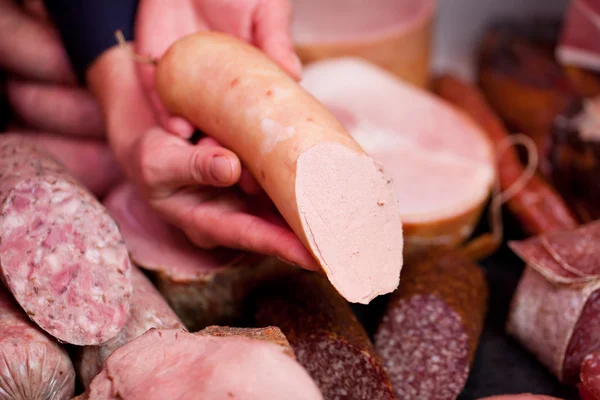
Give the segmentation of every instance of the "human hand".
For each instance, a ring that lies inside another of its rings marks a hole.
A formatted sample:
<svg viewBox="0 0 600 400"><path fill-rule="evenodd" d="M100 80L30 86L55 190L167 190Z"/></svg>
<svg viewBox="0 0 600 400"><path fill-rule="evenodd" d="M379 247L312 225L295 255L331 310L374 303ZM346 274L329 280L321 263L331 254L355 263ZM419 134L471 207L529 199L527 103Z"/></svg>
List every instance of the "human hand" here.
<svg viewBox="0 0 600 400"><path fill-rule="evenodd" d="M76 79L58 33L47 18L45 9L41 0L25 0L22 6L13 0L0 0L0 66L11 74L7 80L6 90L9 102L13 112L27 127L37 130L69 135L104 137L104 126L99 107L89 92L76 85Z"/></svg>
<svg viewBox="0 0 600 400"><path fill-rule="evenodd" d="M135 31L136 39L136 52L141 55L156 58L161 57L171 44L183 36L202 31L218 31L232 35L256 46L262 50L293 77L299 80L301 75L301 64L293 48L290 31L291 5L289 0L182 0L167 8L162 0L141 0L138 8ZM190 123L182 118L170 115L161 102L155 90L154 81L154 67L140 62L137 66L141 81L159 122L163 128L184 138L190 138L194 129Z"/></svg>
<svg viewBox="0 0 600 400"><path fill-rule="evenodd" d="M295 234L287 225L264 194L248 195L232 186L239 181L242 171L238 157L211 138L203 138L195 145L157 126L157 120L138 79L134 63L127 48L115 47L104 54L94 63L88 72L89 85L99 100L105 114L109 140L117 159L125 173L152 207L165 220L182 230L191 241L201 248L209 249L221 246L276 256L290 263L309 269L318 269L317 264Z"/></svg>

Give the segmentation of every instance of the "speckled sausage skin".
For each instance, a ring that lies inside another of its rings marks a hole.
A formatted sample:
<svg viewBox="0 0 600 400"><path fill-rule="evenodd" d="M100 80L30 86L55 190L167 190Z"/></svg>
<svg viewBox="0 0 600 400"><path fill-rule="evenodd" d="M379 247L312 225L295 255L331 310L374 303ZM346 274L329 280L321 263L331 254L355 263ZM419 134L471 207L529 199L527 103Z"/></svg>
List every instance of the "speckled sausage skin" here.
<svg viewBox="0 0 600 400"><path fill-rule="evenodd" d="M24 141L22 137L2 134L0 142L0 259L2 280L20 305L34 322L58 340L76 345L95 345L103 343L117 335L125 323L129 311L131 292L130 273L131 265L126 248L117 226L100 203L54 159L39 148Z"/></svg>
<svg viewBox="0 0 600 400"><path fill-rule="evenodd" d="M256 322L261 326L273 325L279 327L286 336L294 351L298 360L315 380L325 399L336 399L351 398L376 400L383 399L395 399L389 379L365 331L356 318L348 304L335 290L323 276L308 271L293 270L274 279L256 289L253 305ZM291 268L286 265L281 268Z"/></svg>
<svg viewBox="0 0 600 400"><path fill-rule="evenodd" d="M71 399L74 393L75 383L75 372L68 354L55 340L47 335L31 322L14 301L4 287L0 286L0 399L13 400L62 400Z"/></svg>
<svg viewBox="0 0 600 400"><path fill-rule="evenodd" d="M445 249L433 253L412 264L407 264L403 272L399 289L393 294L383 319L375 335L375 347L382 359L399 399L416 399L447 400L454 399L460 394L466 382L483 326L487 308L488 288L484 275L478 266L455 250Z"/></svg>

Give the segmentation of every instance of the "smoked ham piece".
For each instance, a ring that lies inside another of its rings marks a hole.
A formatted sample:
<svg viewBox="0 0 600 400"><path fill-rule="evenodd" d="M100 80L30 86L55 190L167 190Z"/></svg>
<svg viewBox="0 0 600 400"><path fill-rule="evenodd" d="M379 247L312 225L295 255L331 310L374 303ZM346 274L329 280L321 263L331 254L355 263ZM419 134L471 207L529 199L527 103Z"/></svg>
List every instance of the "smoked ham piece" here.
<svg viewBox="0 0 600 400"><path fill-rule="evenodd" d="M279 345L260 339L252 339L241 336L214 337L188 333L183 330L160 330L152 329L114 352L105 362L103 371L94 379L85 398L90 400L111 399L145 400L162 399L230 399L260 400L267 399L312 400L322 399L321 393L306 371Z"/></svg>
<svg viewBox="0 0 600 400"><path fill-rule="evenodd" d="M157 287L188 329L196 331L212 324L220 325L234 323L241 315L241 306L246 295L271 267L268 263L258 263L258 257L229 249L207 251L194 246L180 230L164 222L139 195L132 184L124 184L114 189L104 202L111 215L117 222L134 263L144 269L150 272Z"/></svg>
<svg viewBox="0 0 600 400"><path fill-rule="evenodd" d="M429 76L430 50L432 39L432 25L438 0L377 0L373 1L355 0L293 0L292 34L297 54L305 64L325 59L349 56L363 58L372 62L413 84L423 87L427 85Z"/></svg>
<svg viewBox="0 0 600 400"><path fill-rule="evenodd" d="M361 147L327 109L259 49L229 35L203 32L187 36L175 42L157 63L155 81L158 94L170 113L186 118L195 126L235 153L264 190L290 227L313 256L338 292L350 302L367 304L375 297L392 292L398 285L403 259L402 225L394 188L379 166Z"/></svg>
<svg viewBox="0 0 600 400"><path fill-rule="evenodd" d="M560 41L556 53L558 60L563 64L577 66L586 69L600 72L600 0L572 0L564 18Z"/></svg>
<svg viewBox="0 0 600 400"><path fill-rule="evenodd" d="M432 247L459 244L471 234L487 200L494 180L495 170L492 148L484 132L467 116L442 100L425 91L403 82L371 63L355 58L344 58L315 63L305 68L301 84L333 113L370 156L382 165L383 172L391 179L396 190L404 234L405 258Z"/></svg>

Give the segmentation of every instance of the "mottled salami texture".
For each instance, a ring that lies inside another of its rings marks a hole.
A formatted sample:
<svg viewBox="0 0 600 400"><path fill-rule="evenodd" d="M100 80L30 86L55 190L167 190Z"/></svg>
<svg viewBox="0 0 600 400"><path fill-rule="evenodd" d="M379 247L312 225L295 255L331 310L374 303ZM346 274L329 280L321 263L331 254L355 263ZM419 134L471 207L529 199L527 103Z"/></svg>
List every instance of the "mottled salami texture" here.
<svg viewBox="0 0 600 400"><path fill-rule="evenodd" d="M86 346L82 348L76 363L78 378L86 389L92 380L102 369L104 361L112 352L144 333L151 328L166 329L183 328L183 324L146 276L135 266L132 270L132 278L133 292L129 317L123 328L117 336L102 346Z"/></svg>
<svg viewBox="0 0 600 400"><path fill-rule="evenodd" d="M103 371L94 378L88 392L89 399L120 399L137 400L160 399L186 399L191 397L199 399L233 399L256 400L270 399L313 400L323 399L318 389L304 369L292 358L287 355L282 347L275 344L242 336L216 337L189 333L182 330L162 330L152 329L113 352L105 361Z"/></svg>
<svg viewBox="0 0 600 400"><path fill-rule="evenodd" d="M375 335L375 346L382 359L399 399L429 399L436 400L455 399L462 390L466 382L482 329L487 308L488 290L485 278L480 268L455 250L443 250L433 253L418 262L405 266L401 278L400 287L392 296L383 319Z"/></svg>
<svg viewBox="0 0 600 400"><path fill-rule="evenodd" d="M346 301L338 294L325 277L313 272L294 270L267 283L256 290L254 315L258 325L263 326L271 325L278 326L286 336L294 351L298 360L317 383L325 399L337 399L350 398L379 400L380 399L395 399L389 379L365 332ZM287 269L287 265L280 268Z"/></svg>
<svg viewBox="0 0 600 400"><path fill-rule="evenodd" d="M563 383L576 383L581 362L588 353L600 349L600 338L597 333L600 328L600 281L597 280L582 286L574 285L559 285L550 281L531 268L526 268L514 295L507 327L508 333L514 336L546 366Z"/></svg>
<svg viewBox="0 0 600 400"><path fill-rule="evenodd" d="M16 304L4 287L0 286L0 398L10 400L60 400L71 399L74 393L75 383L75 372L67 352L55 341L33 324Z"/></svg>
<svg viewBox="0 0 600 400"><path fill-rule="evenodd" d="M130 275L131 265L125 245L117 227L102 205L51 157L36 147L29 145L18 136L0 136L0 256L2 279L19 304L40 327L61 341L77 345L95 345L103 343L116 336L125 323L129 311L131 291Z"/></svg>
<svg viewBox="0 0 600 400"><path fill-rule="evenodd" d="M579 385L579 389L582 400L596 400L600 399L600 352L595 352L587 355L584 359L581 365L580 378L581 382Z"/></svg>
<svg viewBox="0 0 600 400"><path fill-rule="evenodd" d="M156 286L190 331L196 331L210 325L231 325L241 316L242 304L248 292L266 275L270 268L268 263L258 263L259 257L228 249L211 251L205 251L193 245L182 232L164 222L136 192L132 185L122 185L114 190L105 201L106 206L119 225L133 261L142 268L151 271Z"/></svg>
<svg viewBox="0 0 600 400"><path fill-rule="evenodd" d="M282 348L286 354L295 359L295 355L287 339L281 330L277 327L249 328L223 327L224 326L210 326L196 333L195 335L220 337L235 336L243 336L251 339L264 340L276 344Z"/></svg>

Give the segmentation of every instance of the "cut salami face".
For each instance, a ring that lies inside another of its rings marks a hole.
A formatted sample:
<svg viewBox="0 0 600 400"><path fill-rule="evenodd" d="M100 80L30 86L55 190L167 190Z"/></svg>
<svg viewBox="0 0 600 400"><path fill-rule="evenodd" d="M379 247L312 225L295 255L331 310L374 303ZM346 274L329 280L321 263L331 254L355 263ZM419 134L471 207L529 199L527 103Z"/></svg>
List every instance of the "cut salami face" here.
<svg viewBox="0 0 600 400"><path fill-rule="evenodd" d="M130 278L131 265L125 245L117 227L102 205L53 159L39 148L29 145L19 137L2 135L0 139L0 257L2 280L29 317L43 329L61 341L77 345L95 345L103 343L116 336L124 325L128 315L132 288Z"/></svg>
<svg viewBox="0 0 600 400"><path fill-rule="evenodd" d="M31 322L14 301L4 287L0 286L0 366L0 398L15 400L44 400L48 399L67 400L73 397L75 385L75 372L68 354L56 341L47 335Z"/></svg>
<svg viewBox="0 0 600 400"><path fill-rule="evenodd" d="M583 360L581 367L580 376L581 382L579 388L582 400L595 400L600 399L600 352L595 352L587 355Z"/></svg>
<svg viewBox="0 0 600 400"><path fill-rule="evenodd" d="M289 271L289 266L279 263L279 267L287 273L271 280L257 288L253 297L254 313L257 324L261 326L271 325L278 326L286 336L295 352L297 359L306 369L318 385L325 399L355 398L368 399L395 399L389 379L382 366L365 331L356 318L348 304L322 275L301 270Z"/></svg>
<svg viewBox="0 0 600 400"><path fill-rule="evenodd" d="M382 359L398 398L410 400L425 399L448 400L457 398L465 385L482 329L487 308L488 288L481 269L456 251L444 250L434 253L416 263L405 266L398 291L393 294L383 319L375 335L375 346Z"/></svg>
<svg viewBox="0 0 600 400"><path fill-rule="evenodd" d="M466 239L472 232L490 192L495 174L495 164L491 145L484 132L469 118L439 98L396 79L390 74L368 62L352 58L346 58L315 63L305 68L301 84L331 111L369 155L382 165L383 172L393 180L403 227L405 257L434 247L455 245Z"/></svg>
<svg viewBox="0 0 600 400"><path fill-rule="evenodd" d="M241 336L213 337L188 333L182 330L160 330L152 329L119 349L106 359L103 370L92 382L86 398L95 400L110 399L146 400L188 398L191 392L197 399L240 399L255 400L271 399L310 400L323 398L315 384L305 370L279 346L262 340L251 339Z"/></svg>
<svg viewBox="0 0 600 400"><path fill-rule="evenodd" d="M82 348L76 362L78 377L86 389L94 378L101 370L105 359L114 351L152 328L167 329L183 328L183 324L146 276L135 266L132 270L132 278L133 292L130 312L127 322L117 336L102 346L86 346Z"/></svg>
<svg viewBox="0 0 600 400"><path fill-rule="evenodd" d="M133 261L142 268L152 272L156 286L190 331L196 331L210 325L222 325L234 323L241 315L243 301L248 293L264 276L271 267L265 263L258 263L259 257L228 249L211 251L206 251L194 246L182 232L164 222L137 193L132 185L126 184L116 188L105 200L105 205L118 224Z"/></svg>
<svg viewBox="0 0 600 400"><path fill-rule="evenodd" d="M596 71L600 71L600 41L597 39L600 34L600 1L596 0L572 0L565 16L559 44L557 48L556 55L560 62L567 65L573 65Z"/></svg>

